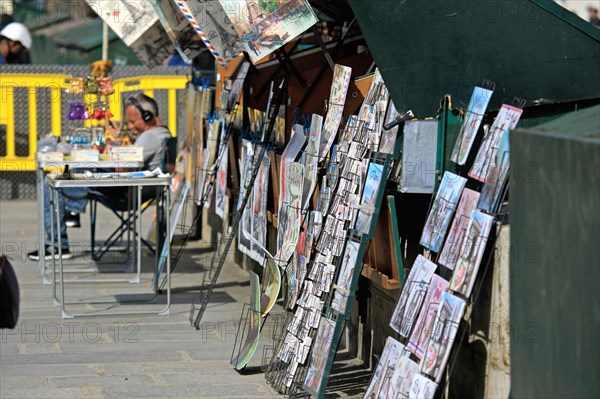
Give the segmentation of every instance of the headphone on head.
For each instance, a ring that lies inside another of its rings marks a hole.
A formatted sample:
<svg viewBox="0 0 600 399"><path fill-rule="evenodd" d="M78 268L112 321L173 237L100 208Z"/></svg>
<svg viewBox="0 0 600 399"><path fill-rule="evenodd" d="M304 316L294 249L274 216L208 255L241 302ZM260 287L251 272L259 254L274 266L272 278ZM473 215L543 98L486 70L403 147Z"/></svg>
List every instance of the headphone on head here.
<svg viewBox="0 0 600 399"><path fill-rule="evenodd" d="M139 111L141 115L143 120L146 122L148 122L154 118L154 114L150 111L143 109L141 105L138 100L134 97L129 97L128 101L131 105L135 106L138 111Z"/></svg>

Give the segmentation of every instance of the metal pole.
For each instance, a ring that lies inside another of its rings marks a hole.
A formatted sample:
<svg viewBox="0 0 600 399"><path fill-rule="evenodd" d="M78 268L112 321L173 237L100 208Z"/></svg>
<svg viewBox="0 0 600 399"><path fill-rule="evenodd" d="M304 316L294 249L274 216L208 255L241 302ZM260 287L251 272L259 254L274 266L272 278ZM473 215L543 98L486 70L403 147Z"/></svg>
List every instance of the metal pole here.
<svg viewBox="0 0 600 399"><path fill-rule="evenodd" d="M102 58L103 62L108 60L108 35L109 31L108 28L108 24L105 22L103 22L103 31Z"/></svg>

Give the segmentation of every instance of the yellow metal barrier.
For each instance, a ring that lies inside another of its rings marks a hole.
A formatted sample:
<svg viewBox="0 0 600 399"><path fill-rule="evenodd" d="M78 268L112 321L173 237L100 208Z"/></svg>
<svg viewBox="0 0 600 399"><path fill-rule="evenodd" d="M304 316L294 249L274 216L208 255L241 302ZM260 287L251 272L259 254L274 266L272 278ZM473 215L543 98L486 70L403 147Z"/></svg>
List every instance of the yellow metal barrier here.
<svg viewBox="0 0 600 399"><path fill-rule="evenodd" d="M0 171L34 171L38 131L44 134L51 133L60 137L62 128L61 101L68 101L68 94L63 94L63 90L67 88L71 76L59 74L17 74L3 73L0 77L0 125L5 125L6 135L6 155L0 154ZM122 114L121 98L124 93L141 90L146 94L153 97L155 90L167 90L168 120L163 120L174 135L177 131L177 90L184 89L189 78L182 75L160 76L142 76L117 79L113 83L116 92L107 99L113 119L121 120ZM20 87L28 90L28 156L17 156L15 149L15 91ZM50 89L50 126L39 126L37 118L38 106L46 106L39 103L38 96L39 89ZM85 126L92 126L97 121L85 121ZM95 96L88 96L86 100L94 100Z"/></svg>

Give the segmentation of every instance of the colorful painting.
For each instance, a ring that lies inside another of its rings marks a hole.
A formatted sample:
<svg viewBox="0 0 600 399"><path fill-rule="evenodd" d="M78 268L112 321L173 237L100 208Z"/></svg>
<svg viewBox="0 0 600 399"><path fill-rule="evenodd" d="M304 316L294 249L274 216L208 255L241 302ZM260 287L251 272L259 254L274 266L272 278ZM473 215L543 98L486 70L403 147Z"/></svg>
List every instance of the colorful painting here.
<svg viewBox="0 0 600 399"><path fill-rule="evenodd" d="M372 223L372 216L375 210L376 201L378 192L381 185L382 179L383 166L375 163L370 163L368 169L366 181L364 186L363 193L361 198L359 211L356 219L355 230L367 235L370 232Z"/></svg>
<svg viewBox="0 0 600 399"><path fill-rule="evenodd" d="M479 202L477 207L490 213L496 213L501 205L503 189L508 176L510 159L510 152L509 143L510 131L506 129L499 143L495 161L492 165L486 182L483 186Z"/></svg>
<svg viewBox="0 0 600 399"><path fill-rule="evenodd" d="M328 370L326 370L330 351L336 326L335 321L322 317L321 317L316 337L314 342L309 365L304 384L304 388L312 391L313 392L320 392L322 385L323 379Z"/></svg>
<svg viewBox="0 0 600 399"><path fill-rule="evenodd" d="M312 114L310 132L308 138L308 143L306 147L305 159L304 163L305 171L302 199L302 209L307 211L310 200L316 186L317 182L319 151L323 121L322 115Z"/></svg>
<svg viewBox="0 0 600 399"><path fill-rule="evenodd" d="M343 314L346 314L347 302L351 291L354 272L356 266L360 243L348 239L341 263L337 280L336 280L334 296L331 305L332 308Z"/></svg>
<svg viewBox="0 0 600 399"><path fill-rule="evenodd" d="M261 325L260 309L261 295L259 277L254 272L250 271L250 306L246 315L246 322L240 324L239 328L246 328L241 337L240 347L237 353L233 353L230 363L236 370L240 370L246 366L253 356L257 348L260 336L260 323Z"/></svg>
<svg viewBox="0 0 600 399"><path fill-rule="evenodd" d="M426 377L418 373L413 376L411 387L408 396L409 399L433 399L438 386L437 384Z"/></svg>
<svg viewBox="0 0 600 399"><path fill-rule="evenodd" d="M438 307L443 293L447 290L449 283L438 275L434 274L427 289L427 293L413 331L409 341L407 347L417 358L422 359L425 349L430 337Z"/></svg>
<svg viewBox="0 0 600 399"><path fill-rule="evenodd" d="M450 284L450 289L468 298L471 294L474 283L484 252L489 234L495 218L478 210L473 210L471 214L467 231L458 259Z"/></svg>
<svg viewBox="0 0 600 399"><path fill-rule="evenodd" d="M443 249L437 262L451 270L454 270L467 230L471 212L475 209L480 197L480 193L469 189L464 188L455 216L447 237L445 241Z"/></svg>
<svg viewBox="0 0 600 399"><path fill-rule="evenodd" d="M445 172L443 178L431 209L422 234L420 244L434 252L439 251L450 222L452 216L456 208L457 204L467 180L467 179L454 174L450 172Z"/></svg>
<svg viewBox="0 0 600 399"><path fill-rule="evenodd" d="M298 36L319 21L307 0L290 0L285 2L262 0L218 0L227 14L243 44L245 50L253 62L258 61Z"/></svg>
<svg viewBox="0 0 600 399"><path fill-rule="evenodd" d="M460 321L462 319L466 306L466 302L462 299L444 291L438 310L426 351L424 357L421 362L421 372L426 375L431 376L438 385L441 379L454 342Z"/></svg>
<svg viewBox="0 0 600 399"><path fill-rule="evenodd" d="M237 57L245 50L242 41L233 26L231 21L218 0L205 0L199 1L177 0L173 0L188 20L196 32L216 59L221 65L225 66L227 62Z"/></svg>
<svg viewBox="0 0 600 399"><path fill-rule="evenodd" d="M485 89L479 87L475 87L467 109L465 118L458 136L451 158L452 161L460 165L464 165L466 161L486 110L492 95L494 91Z"/></svg>
<svg viewBox="0 0 600 399"><path fill-rule="evenodd" d="M388 394L391 389L393 380L392 378L397 367L399 361L405 348L400 342L391 337L388 337L384 348L368 388L363 398L392 398Z"/></svg>
<svg viewBox="0 0 600 399"><path fill-rule="evenodd" d="M512 130L517 126L523 111L522 109L503 104L488 134L485 136L474 163L469 173L469 177L471 177L482 182L486 182L491 169L496 157L501 138L506 130Z"/></svg>
<svg viewBox="0 0 600 399"><path fill-rule="evenodd" d="M336 64L334 68L334 73L328 105L328 109L323 128L319 149L319 161L325 158L337 134L342 117L344 106L352 72L352 68Z"/></svg>
<svg viewBox="0 0 600 399"><path fill-rule="evenodd" d="M402 151L402 162L400 186L400 191L404 193L434 193L436 178L436 165L438 130L438 122L435 120L422 120L420 121L409 121L405 122L402 139L403 140Z"/></svg>
<svg viewBox="0 0 600 399"><path fill-rule="evenodd" d="M285 193L284 201L278 215L278 240L277 245L278 251L275 257L278 264L283 267L289 260L293 253L297 243L299 230L302 222L301 215L302 188L304 180L304 166L296 162L292 162L286 166L286 173L285 190L281 190Z"/></svg>
<svg viewBox="0 0 600 399"><path fill-rule="evenodd" d="M412 329L415 320L419 312L428 287L436 268L436 264L428 260L423 255L418 255L409 274L391 319L390 326L403 337L408 337Z"/></svg>

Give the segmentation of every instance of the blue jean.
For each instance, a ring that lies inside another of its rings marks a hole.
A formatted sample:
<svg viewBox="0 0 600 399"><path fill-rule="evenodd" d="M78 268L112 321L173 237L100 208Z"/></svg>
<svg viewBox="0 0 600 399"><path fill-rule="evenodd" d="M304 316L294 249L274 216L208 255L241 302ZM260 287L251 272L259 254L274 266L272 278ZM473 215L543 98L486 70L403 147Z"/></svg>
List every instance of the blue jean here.
<svg viewBox="0 0 600 399"><path fill-rule="evenodd" d="M69 244L67 235L66 218L66 212L84 213L88 200L88 189L84 187L79 188L60 188L58 197L60 217L58 223L60 234L61 248L68 248ZM44 223L46 235L46 246L53 245L51 238L51 214L54 210L50 205L50 190L46 179L44 179ZM58 241L58 237L54 236L56 244Z"/></svg>

